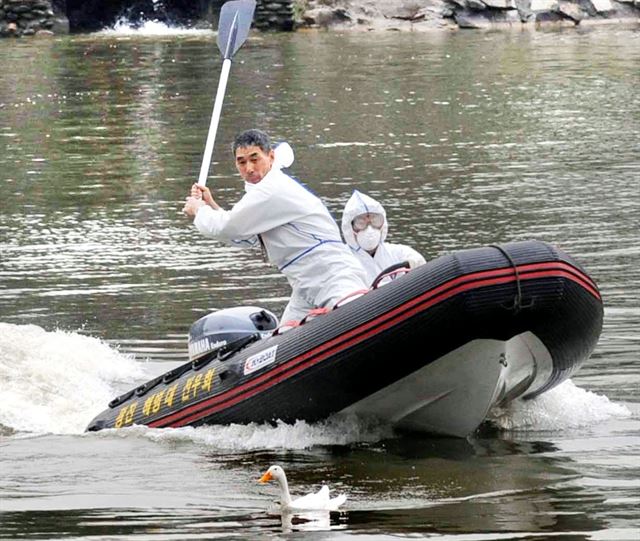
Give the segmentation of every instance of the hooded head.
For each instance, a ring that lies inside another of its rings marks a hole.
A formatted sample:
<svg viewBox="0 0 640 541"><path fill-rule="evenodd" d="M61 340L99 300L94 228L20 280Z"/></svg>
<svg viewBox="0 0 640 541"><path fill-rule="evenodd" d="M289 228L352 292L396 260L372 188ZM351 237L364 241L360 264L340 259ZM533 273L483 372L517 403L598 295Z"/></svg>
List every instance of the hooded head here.
<svg viewBox="0 0 640 541"><path fill-rule="evenodd" d="M379 202L365 194L355 190L346 204L343 213L341 226L345 241L355 252L362 249L371 250L370 246L364 242L364 237L374 232L372 226L359 233L355 232L352 225L353 220L360 215L370 213L383 215L384 221L380 233L380 244L386 239L388 228L385 209ZM366 247L360 245L357 237L361 235Z"/></svg>

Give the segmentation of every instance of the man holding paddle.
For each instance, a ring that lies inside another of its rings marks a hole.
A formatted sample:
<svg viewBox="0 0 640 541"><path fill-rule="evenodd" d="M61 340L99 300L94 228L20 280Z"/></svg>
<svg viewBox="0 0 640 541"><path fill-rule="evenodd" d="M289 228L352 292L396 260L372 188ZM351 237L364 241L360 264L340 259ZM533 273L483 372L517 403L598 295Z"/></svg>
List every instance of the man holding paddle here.
<svg viewBox="0 0 640 541"><path fill-rule="evenodd" d="M292 289L291 297L280 321L301 320L311 309L323 307L332 308L340 300L357 291L367 290L365 271L342 240L338 227L321 200L281 170L293 162L293 154L287 143L272 149L268 135L260 130L248 130L237 136L233 145L236 168L245 182L245 195L229 210L225 210L217 204L208 188L194 183L182 211L194 218L194 225L203 234L239 245L261 246L266 251L266 256L286 277Z"/></svg>
<svg viewBox="0 0 640 541"><path fill-rule="evenodd" d="M293 162L293 151L285 144L273 149L267 134L259 130L248 130L238 136L233 145L236 168L245 182L245 195L228 211L218 205L206 185L215 139L232 58L248 36L256 4L255 0L232 0L224 4L220 13L217 43L223 58L222 68L198 181L192 188L183 209L188 216L193 217L196 228L203 234L239 245L260 246L268 260L283 272L292 288L292 295L281 319L285 324L290 320L300 320L313 308L333 308L337 302L355 292L367 289L364 269L343 242L337 225L322 202L296 181L280 170Z"/></svg>

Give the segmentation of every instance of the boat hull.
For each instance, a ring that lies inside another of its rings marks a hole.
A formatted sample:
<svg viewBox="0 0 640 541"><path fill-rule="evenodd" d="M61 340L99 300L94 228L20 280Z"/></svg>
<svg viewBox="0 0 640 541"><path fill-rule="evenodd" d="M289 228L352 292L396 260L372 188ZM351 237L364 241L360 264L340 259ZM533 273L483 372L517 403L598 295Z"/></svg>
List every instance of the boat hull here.
<svg viewBox="0 0 640 541"><path fill-rule="evenodd" d="M536 380L536 375L550 374L552 370L551 358L542 344L529 332L504 341L485 339L476 339L464 345L345 409L343 413L371 416L406 430L441 434L463 437L474 431L485 419L491 407L522 395L524 390L530 389Z"/></svg>

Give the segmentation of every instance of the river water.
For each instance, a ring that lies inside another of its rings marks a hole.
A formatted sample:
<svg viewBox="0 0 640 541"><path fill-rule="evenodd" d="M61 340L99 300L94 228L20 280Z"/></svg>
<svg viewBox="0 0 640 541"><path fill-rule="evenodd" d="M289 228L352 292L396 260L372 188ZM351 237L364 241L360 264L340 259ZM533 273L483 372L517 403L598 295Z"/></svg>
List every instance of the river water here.
<svg viewBox="0 0 640 541"><path fill-rule="evenodd" d="M463 540L516 539L638 540L640 531L640 31L613 27L513 33L306 33L251 36L233 63L209 183L221 203L230 206L243 192L227 147L238 130L258 126L294 146L296 161L290 170L320 195L337 218L354 187L382 200L389 214L390 240L414 245L428 259L462 248L533 238L557 244L581 262L600 285L605 303L604 331L594 355L572 379L537 400L492 413L492 423L466 440L398 434L388 427L356 419L337 418L316 424L154 430L141 427L85 435L84 426L117 394L185 361L187 327L207 310L254 303L281 313L289 290L283 278L254 253L238 251L199 236L180 212L183 198L198 173L221 63L212 33L148 28L118 31L59 38L0 41L0 525L1 539L394 539L399 536ZM308 493L324 483L349 496L342 513L302 517L281 516L274 507L275 489L255 482L272 462L285 466L294 495Z"/></svg>

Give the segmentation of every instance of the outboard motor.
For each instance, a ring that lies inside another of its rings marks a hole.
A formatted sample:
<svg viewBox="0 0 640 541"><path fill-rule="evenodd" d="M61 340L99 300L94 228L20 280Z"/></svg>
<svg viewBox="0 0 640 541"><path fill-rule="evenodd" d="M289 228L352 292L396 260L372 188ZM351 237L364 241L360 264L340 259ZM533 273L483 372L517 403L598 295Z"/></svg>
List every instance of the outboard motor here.
<svg viewBox="0 0 640 541"><path fill-rule="evenodd" d="M244 306L225 309L213 312L201 318L192 324L189 331L188 344L189 360L194 361L208 357L213 353L239 349L255 340L270 336L278 326L278 319L273 313L265 309L253 306Z"/></svg>

